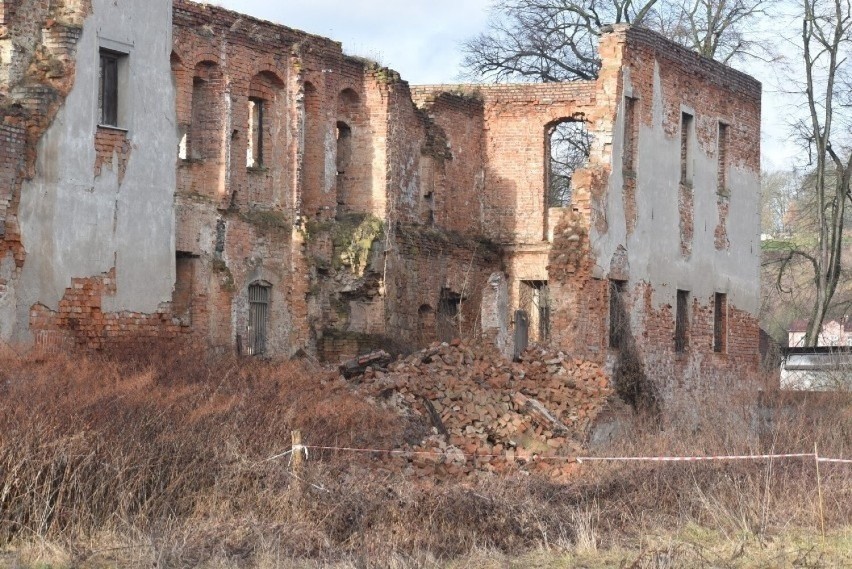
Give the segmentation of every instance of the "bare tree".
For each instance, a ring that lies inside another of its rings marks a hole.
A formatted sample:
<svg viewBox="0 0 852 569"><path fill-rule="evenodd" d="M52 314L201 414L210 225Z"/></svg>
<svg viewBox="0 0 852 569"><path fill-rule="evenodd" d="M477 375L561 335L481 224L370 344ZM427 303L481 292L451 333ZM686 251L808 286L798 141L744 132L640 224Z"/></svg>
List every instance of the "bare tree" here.
<svg viewBox="0 0 852 569"><path fill-rule="evenodd" d="M550 133L550 170L548 180L548 206L553 207L566 207L571 204L573 189L572 179L575 171L586 164L590 155L592 143L592 136L589 132L585 122L581 120L563 121L555 125Z"/></svg>
<svg viewBox="0 0 852 569"><path fill-rule="evenodd" d="M802 202L811 203L813 247L793 242L782 260L778 278L780 284L786 272L800 258L812 269L813 301L805 341L806 346L816 346L823 322L829 312L841 278L844 231L847 201L850 197L850 179L852 175L852 153L849 136L850 124L845 111L848 107L850 71L847 59L852 33L852 7L849 0L801 0L801 51L804 80L803 88L807 116L795 125L810 158L809 173L804 179Z"/></svg>
<svg viewBox="0 0 852 569"><path fill-rule="evenodd" d="M603 26L616 23L628 23L653 29L705 56L726 62L749 52L755 45L746 39L746 29L753 19L763 14L765 9L778 0L496 0L488 29L464 44L465 57L463 65L469 76L489 80L533 80L546 82L595 79L600 67L597 44Z"/></svg>
<svg viewBox="0 0 852 569"><path fill-rule="evenodd" d="M774 239L788 239L791 235L790 218L800 206L797 199L803 181L795 170L777 170L779 171L763 172L761 178L761 223L762 233Z"/></svg>
<svg viewBox="0 0 852 569"><path fill-rule="evenodd" d="M728 64L738 58L749 56L764 59L774 59L774 47L757 41L750 36L750 27L757 19L766 15L777 0L661 0L643 24L647 27L656 30L670 39L695 51L703 56Z"/></svg>
<svg viewBox="0 0 852 569"><path fill-rule="evenodd" d="M641 24L658 0L543 0L496 0L489 29L465 43L463 48L466 53L463 64L471 76L499 81L510 79L523 79L550 82L573 80L588 80L596 78L600 65L596 47L602 26L615 23L628 23Z"/></svg>

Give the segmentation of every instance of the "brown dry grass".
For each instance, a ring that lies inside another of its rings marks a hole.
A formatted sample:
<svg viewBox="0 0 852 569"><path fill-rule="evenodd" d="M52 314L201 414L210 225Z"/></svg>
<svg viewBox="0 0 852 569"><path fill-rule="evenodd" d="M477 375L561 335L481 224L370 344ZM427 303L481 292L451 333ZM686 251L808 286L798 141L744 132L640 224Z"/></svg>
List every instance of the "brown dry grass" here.
<svg viewBox="0 0 852 569"><path fill-rule="evenodd" d="M198 355L202 352L188 348L144 353L131 358L35 357L0 361L0 542L12 548L0 565L27 567L46 562L56 567L307 567L322 566L359 567L506 566L609 565L669 567L703 565L708 567L791 566L797 557L824 567L852 561L843 550L852 529L852 467L822 465L823 515L829 546L822 548L814 461L804 460L719 464L583 465L581 477L568 486L523 476L415 484L401 472L369 456L312 455L302 474L305 485L290 476L286 460L265 460L289 447L291 429L300 428L309 444L390 448L423 435L423 426L354 395L336 376L306 363L266 363ZM823 455L852 457L852 405L839 397L765 401L759 412L753 394L743 393L720 407L697 402L688 423L643 428L639 421L621 441L595 451L603 455L811 452L816 441ZM758 553L780 549L773 562L748 564Z"/></svg>

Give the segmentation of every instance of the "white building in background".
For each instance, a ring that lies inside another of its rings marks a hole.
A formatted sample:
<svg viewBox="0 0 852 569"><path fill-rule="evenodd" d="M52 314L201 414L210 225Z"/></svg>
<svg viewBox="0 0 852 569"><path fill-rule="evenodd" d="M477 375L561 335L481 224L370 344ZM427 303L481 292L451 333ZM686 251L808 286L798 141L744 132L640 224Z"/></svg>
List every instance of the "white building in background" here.
<svg viewBox="0 0 852 569"><path fill-rule="evenodd" d="M824 322L819 336L817 345L821 347L827 347L852 346L852 324L846 316L841 319L835 319ZM792 348L803 347L807 330L808 320L797 320L792 323L788 329L788 346Z"/></svg>

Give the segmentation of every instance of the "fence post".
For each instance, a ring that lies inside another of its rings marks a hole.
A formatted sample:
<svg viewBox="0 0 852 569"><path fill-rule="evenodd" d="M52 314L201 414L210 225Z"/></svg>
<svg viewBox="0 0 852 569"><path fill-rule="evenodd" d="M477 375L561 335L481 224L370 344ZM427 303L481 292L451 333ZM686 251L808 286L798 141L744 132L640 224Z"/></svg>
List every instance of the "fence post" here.
<svg viewBox="0 0 852 569"><path fill-rule="evenodd" d="M302 446L302 438L300 430L295 430L291 432L291 459L290 463L293 482L291 487L294 497L300 497L304 488L304 484L302 476L302 469L304 457L304 449Z"/></svg>
<svg viewBox="0 0 852 569"><path fill-rule="evenodd" d="M815 441L814 448L814 452L816 472L818 495L818 504L819 508L820 524L822 542L823 548L825 545L825 534L824 511L823 499L821 483L820 467L819 464L820 460L818 452L817 444Z"/></svg>
<svg viewBox="0 0 852 569"><path fill-rule="evenodd" d="M291 443L292 453L292 459L291 464L292 468L292 472L296 477L300 476L303 460L303 455L301 431L295 429L291 434L292 439Z"/></svg>

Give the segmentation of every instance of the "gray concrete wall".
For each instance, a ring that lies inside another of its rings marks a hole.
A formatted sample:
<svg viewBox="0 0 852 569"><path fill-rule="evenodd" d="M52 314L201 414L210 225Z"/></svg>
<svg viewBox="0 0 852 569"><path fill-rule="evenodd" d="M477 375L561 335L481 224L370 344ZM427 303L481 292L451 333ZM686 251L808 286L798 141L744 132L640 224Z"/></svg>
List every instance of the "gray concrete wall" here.
<svg viewBox="0 0 852 569"><path fill-rule="evenodd" d="M32 306L40 303L55 311L72 279L99 276L116 268L117 291L114 297L104 299L103 312L156 312L160 304L171 300L175 277L174 260L174 218L175 164L178 141L175 110L175 94L169 57L172 47L172 0L93 0L93 13L86 21L78 47L75 85L50 128L39 143L35 177L22 188L19 212L22 240L27 253L25 265L15 285L16 306L0 306L0 322L14 321L14 326L0 329L4 341L30 343L29 313ZM104 47L128 52L127 69L120 84L121 112L132 148L123 182L119 182L117 162L105 165L100 176L95 177L95 137L98 119L99 50Z"/></svg>
<svg viewBox="0 0 852 569"><path fill-rule="evenodd" d="M694 232L692 252L688 258L681 255L678 198L680 178L680 138L666 135L663 126L663 94L658 63L654 70L653 121L651 127L640 123L636 194L637 214L635 231L628 237L622 193L622 163L624 112L622 99L612 136L612 167L606 204L608 230L604 235L592 228L591 241L598 263L595 276L608 277L611 260L621 244L628 250L630 285L646 282L653 286L654 309L666 304L675 306L677 289L687 290L705 306L715 292L727 293L729 304L756 315L759 308L760 219L759 214L760 174L730 164L726 183L730 191L730 204L727 225L730 249L716 250L714 233L719 221L717 201L717 161L715 156L704 153L693 132L694 179ZM702 114L702 109L684 109L694 112L695 121L730 119ZM632 92L629 66L624 71L624 93Z"/></svg>

